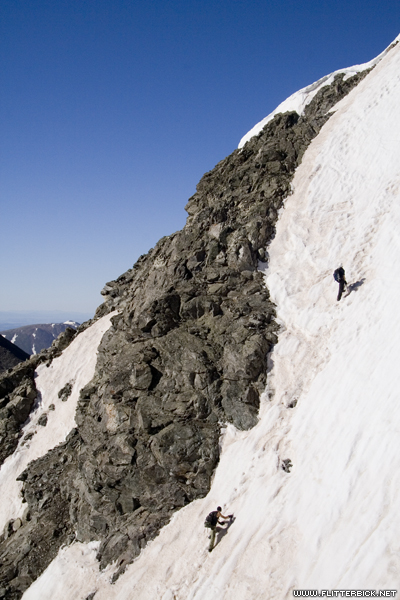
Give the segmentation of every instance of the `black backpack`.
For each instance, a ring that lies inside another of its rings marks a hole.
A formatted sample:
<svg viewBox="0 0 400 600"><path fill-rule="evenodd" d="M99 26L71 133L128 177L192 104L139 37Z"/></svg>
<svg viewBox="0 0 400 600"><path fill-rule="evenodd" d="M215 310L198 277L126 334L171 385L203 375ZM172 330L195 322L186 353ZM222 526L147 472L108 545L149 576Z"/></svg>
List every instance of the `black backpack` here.
<svg viewBox="0 0 400 600"><path fill-rule="evenodd" d="M340 283L344 276L344 269L341 267L339 267L339 268L335 270L333 276L336 282Z"/></svg>
<svg viewBox="0 0 400 600"><path fill-rule="evenodd" d="M218 515L217 511L212 511L214 512L209 513L206 518L204 524L205 527L207 528L211 528L217 525L218 519Z"/></svg>

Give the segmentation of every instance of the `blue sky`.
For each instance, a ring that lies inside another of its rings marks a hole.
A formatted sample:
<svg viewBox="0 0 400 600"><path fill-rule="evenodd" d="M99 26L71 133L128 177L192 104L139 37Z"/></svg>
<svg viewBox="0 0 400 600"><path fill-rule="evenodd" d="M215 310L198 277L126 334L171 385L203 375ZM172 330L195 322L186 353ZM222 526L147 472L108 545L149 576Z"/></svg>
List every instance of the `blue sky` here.
<svg viewBox="0 0 400 600"><path fill-rule="evenodd" d="M338 68L369 61L387 47L400 32L400 3L396 0L217 0L2 0L0 7L0 211L1 218L0 310L59 310L92 314L101 301L100 291L106 281L117 278L162 237L181 228L187 216L183 208L202 175L237 147L240 138L290 94Z"/></svg>

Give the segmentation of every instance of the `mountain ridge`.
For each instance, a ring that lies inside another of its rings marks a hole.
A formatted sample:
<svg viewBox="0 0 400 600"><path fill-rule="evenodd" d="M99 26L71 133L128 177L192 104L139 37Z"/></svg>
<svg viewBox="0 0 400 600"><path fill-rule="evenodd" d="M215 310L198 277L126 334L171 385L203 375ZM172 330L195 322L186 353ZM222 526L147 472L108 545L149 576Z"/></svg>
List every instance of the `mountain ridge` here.
<svg viewBox="0 0 400 600"><path fill-rule="evenodd" d="M17 345L29 355L38 354L42 350L50 347L54 340L69 327L74 329L78 328L80 324L74 321L68 321L61 323L51 323L26 325L16 328L0 331L0 336L15 344Z"/></svg>
<svg viewBox="0 0 400 600"><path fill-rule="evenodd" d="M78 541L103 540L97 554L102 568L119 556L119 575L179 507L207 494L219 454L220 421L230 421L242 430L256 425L260 394L265 386L268 352L277 340L274 313L257 267L273 234L278 211L290 189L291 178L307 146L327 120L330 108L366 76L367 71L346 80L341 75L317 94L300 118L295 112L277 116L242 150L236 151L203 177L186 207L189 217L183 231L163 239L132 269L102 289L106 300L96 313L96 319L119 309L100 345L95 377L80 393L76 417L77 427L63 444L35 462L20 476L24 483L24 497L30 506L31 519L18 529L18 538L36 539L40 530L41 548L48 548L47 559L33 559L34 553L22 554L15 538L6 538L1 545L7 553L7 564L17 565L21 573L27 564L39 575L60 545L69 541L73 530ZM11 580L7 598L17 598L28 580L18 575ZM39 518L41 502L37 503L38 485L48 507L45 529ZM71 470L80 474L80 488L71 487ZM68 456L70 467L60 472L59 463L61 454ZM66 519L71 501L76 510L70 525Z"/></svg>
<svg viewBox="0 0 400 600"><path fill-rule="evenodd" d="M282 440L269 439L268 426L257 418L261 392L265 389L265 378L271 367L267 353L277 344L275 311L258 264L269 260L268 244L275 237L278 212L292 192L292 178L307 148L328 119L330 110L369 73L365 72L349 79L339 76L316 95L301 116L293 112L277 116L241 150L233 153L202 178L196 193L187 206L189 217L184 230L161 240L134 268L104 287L105 303L97 310L95 324L109 317L113 325L103 334L94 376L79 392L72 378L59 390L57 411L76 396L76 426L65 441L29 465L20 475L30 515L10 520L0 546L7 585L3 590L6 598L19 598L57 554L61 544L69 544L60 554L86 547L89 553L95 553L105 574L111 562L117 560L111 572L115 587L90 580L85 586L87 597L109 598L119 590L133 587L123 572L138 554L156 552L158 542L148 543L169 520L162 533L184 521L187 508L195 515L210 487L211 474L227 498L240 503L242 490L249 487L250 473L244 469L240 485L228 491L222 482L235 441L266 427L266 433L258 440L250 471L256 468L260 482L264 476L284 488L283 478L289 475L281 466L294 457L286 454L288 447ZM178 588L164 582L159 598L207 597L207 576L202 570L202 580ZM263 407L273 423L280 411L292 407L272 398ZM134 583L143 598L154 597L154 584L140 578ZM244 541L218 571L223 579L232 561L239 565ZM243 574L241 583L235 578L235 597L245 597L252 586ZM263 539L262 544L274 565L285 562L285 555L279 552L279 538L275 537L274 560ZM284 285L290 285L283 272L272 273L271 284L278 298L276 278L281 273ZM279 597L282 587L277 576L268 597ZM38 359L42 375L55 366L55 360L46 368L44 355ZM262 556L253 555L255 572L263 573ZM25 594L28 600L41 586L41 577ZM222 422L227 423L221 456L219 444ZM81 335L91 333L91 323L72 342L77 345ZM43 403L49 402L45 386L41 391ZM257 509L248 514L249 522L257 518ZM269 497L271 514L277 491ZM262 460L264 454L275 457L268 464ZM225 463L214 472L218 459ZM280 357L279 352L273 351L272 360ZM279 311L286 307L284 296ZM55 359L61 364L64 354Z"/></svg>

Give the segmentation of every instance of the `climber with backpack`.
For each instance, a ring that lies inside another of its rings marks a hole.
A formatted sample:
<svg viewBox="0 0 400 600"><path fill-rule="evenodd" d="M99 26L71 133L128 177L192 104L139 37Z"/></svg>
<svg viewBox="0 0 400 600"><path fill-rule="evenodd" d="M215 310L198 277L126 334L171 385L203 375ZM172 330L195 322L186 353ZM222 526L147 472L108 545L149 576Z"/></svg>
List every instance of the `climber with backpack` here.
<svg viewBox="0 0 400 600"><path fill-rule="evenodd" d="M337 299L338 302L341 299L344 289L347 288L347 283L345 277L345 271L342 265L338 265L340 266L334 271L333 276L335 280L335 281L339 283L339 289Z"/></svg>
<svg viewBox="0 0 400 600"><path fill-rule="evenodd" d="M225 519L225 520L233 518L233 514L231 515L225 516L221 514L222 507L218 506L216 511L212 511L206 518L204 524L206 528L210 528L211 530L210 538L210 542L208 551L211 552L214 546L216 532L216 528L218 524L224 524L219 521L219 518Z"/></svg>

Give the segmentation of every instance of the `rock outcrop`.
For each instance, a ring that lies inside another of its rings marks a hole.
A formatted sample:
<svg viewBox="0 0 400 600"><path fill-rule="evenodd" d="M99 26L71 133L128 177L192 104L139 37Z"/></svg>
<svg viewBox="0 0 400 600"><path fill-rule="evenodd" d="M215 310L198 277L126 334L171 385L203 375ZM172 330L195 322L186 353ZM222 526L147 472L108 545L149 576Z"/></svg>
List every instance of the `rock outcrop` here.
<svg viewBox="0 0 400 600"><path fill-rule="evenodd" d="M278 326L274 320L275 312L257 265L267 260L267 246L273 237L278 213L290 191L291 179L307 147L329 117L329 109L365 76L366 72L344 81L341 75L317 94L300 117L295 112L278 115L241 149L235 151L204 176L186 207L189 217L182 231L162 239L147 255L141 257L132 269L104 287L105 302L96 313L97 318L117 309L112 328L105 334L100 345L95 377L81 392L76 417L77 427L64 443L30 465L20 477L24 482L23 494L29 508L25 520L10 524L0 543L1 574L4 598L17 599L55 556L60 545L76 540L101 540L98 556L101 567L117 559L120 573L169 520L174 511L207 494L219 456L220 424L228 422L243 430L256 424L261 392L265 389L268 353L277 340Z"/></svg>

